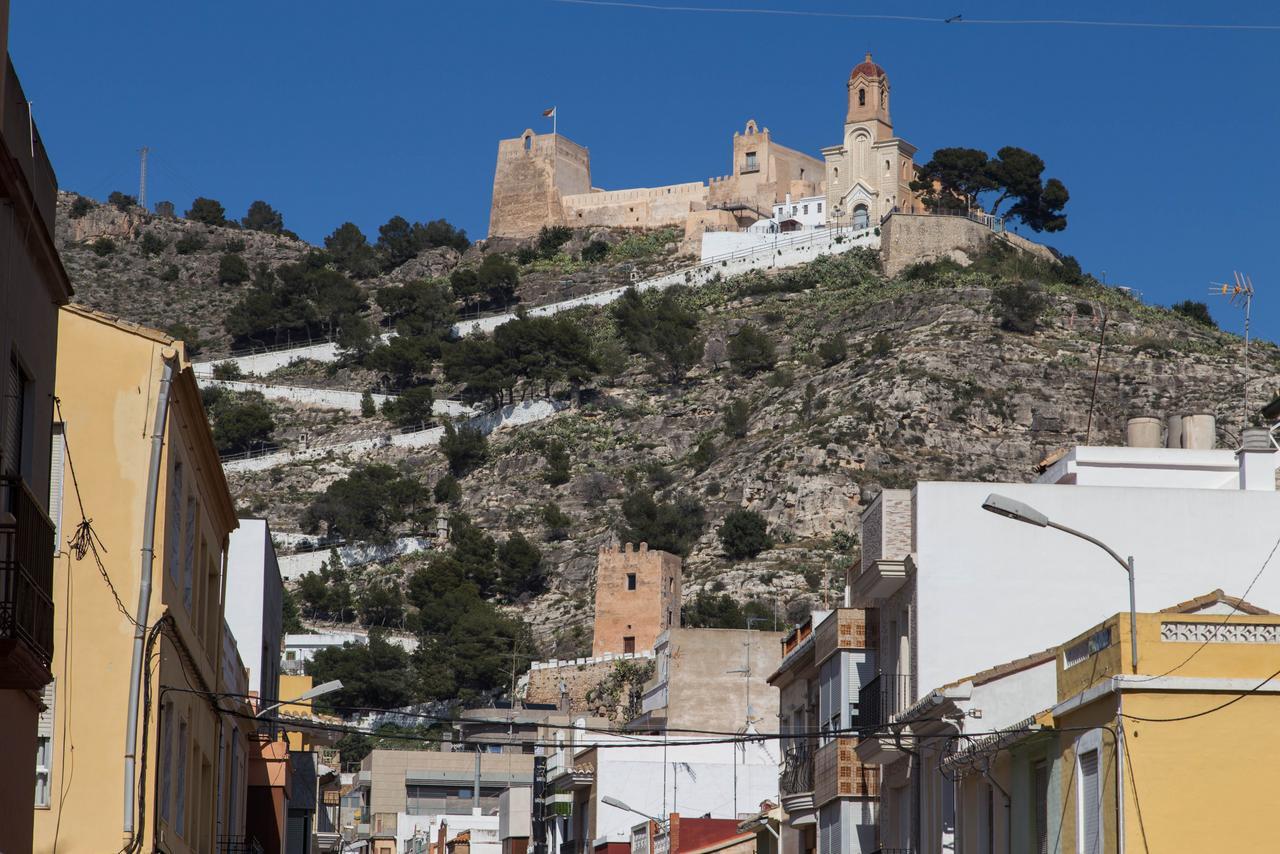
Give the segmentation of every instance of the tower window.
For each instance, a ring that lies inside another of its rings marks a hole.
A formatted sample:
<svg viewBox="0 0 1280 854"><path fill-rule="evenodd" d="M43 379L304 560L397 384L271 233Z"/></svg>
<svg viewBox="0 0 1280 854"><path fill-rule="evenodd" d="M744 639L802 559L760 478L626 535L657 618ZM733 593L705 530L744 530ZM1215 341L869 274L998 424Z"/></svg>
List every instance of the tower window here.
<svg viewBox="0 0 1280 854"><path fill-rule="evenodd" d="M529 134L524 137L524 149L527 151L531 150L531 144L532 138Z"/></svg>
<svg viewBox="0 0 1280 854"><path fill-rule="evenodd" d="M745 156L744 171L757 171L759 167L756 152L752 151L753 152L747 152Z"/></svg>
<svg viewBox="0 0 1280 854"><path fill-rule="evenodd" d="M627 590L632 591L637 590L637 577L635 573L628 573L626 579L626 584Z"/></svg>
<svg viewBox="0 0 1280 854"><path fill-rule="evenodd" d="M623 638L624 654L634 654L636 650L635 647L635 638L632 636L627 636Z"/></svg>
<svg viewBox="0 0 1280 854"><path fill-rule="evenodd" d="M858 94L858 100L859 106L865 106L866 103L865 90L866 89L860 88Z"/></svg>

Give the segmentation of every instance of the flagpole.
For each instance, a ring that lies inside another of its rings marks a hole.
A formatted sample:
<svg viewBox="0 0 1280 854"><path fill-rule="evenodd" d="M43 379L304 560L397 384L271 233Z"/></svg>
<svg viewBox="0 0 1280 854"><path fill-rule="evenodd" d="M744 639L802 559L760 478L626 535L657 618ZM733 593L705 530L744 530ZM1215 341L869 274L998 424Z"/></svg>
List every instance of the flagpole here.
<svg viewBox="0 0 1280 854"><path fill-rule="evenodd" d="M553 107L553 111L552 115L553 121L553 136L557 134L558 107Z"/></svg>

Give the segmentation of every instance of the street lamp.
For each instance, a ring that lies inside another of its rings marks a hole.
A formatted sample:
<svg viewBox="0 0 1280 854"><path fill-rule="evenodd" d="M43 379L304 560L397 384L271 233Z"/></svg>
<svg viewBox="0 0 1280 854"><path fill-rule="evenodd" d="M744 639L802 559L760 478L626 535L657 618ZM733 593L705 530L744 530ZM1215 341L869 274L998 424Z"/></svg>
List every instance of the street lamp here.
<svg viewBox="0 0 1280 854"><path fill-rule="evenodd" d="M255 718L260 718L265 714L282 706L306 701L342 689L343 683L339 680L334 680L314 687L294 699L278 702L262 709L255 714Z"/></svg>
<svg viewBox="0 0 1280 854"><path fill-rule="evenodd" d="M1036 526L1053 528L1086 541L1102 549L1124 568L1128 576L1129 592L1131 666L1136 675L1138 666L1138 646L1134 576L1134 560L1131 555L1126 560L1110 547L1099 540L1080 531L1052 521L1044 514L1024 503L996 493L991 493L982 504L983 509L1004 517Z"/></svg>
<svg viewBox="0 0 1280 854"><path fill-rule="evenodd" d="M603 796L601 799L604 804L639 815L649 820L657 823L661 826L665 826L663 820L633 808L625 803L611 796Z"/></svg>

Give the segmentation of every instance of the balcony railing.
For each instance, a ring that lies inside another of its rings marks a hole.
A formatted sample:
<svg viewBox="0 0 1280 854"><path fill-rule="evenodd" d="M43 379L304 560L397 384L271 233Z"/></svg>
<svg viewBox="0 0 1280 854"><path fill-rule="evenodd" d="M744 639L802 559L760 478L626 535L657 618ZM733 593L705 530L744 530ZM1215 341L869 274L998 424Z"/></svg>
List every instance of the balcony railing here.
<svg viewBox="0 0 1280 854"><path fill-rule="evenodd" d="M867 733L884 727L889 720L909 707L912 702L910 675L883 673L872 680L859 691L858 713L856 725L860 732Z"/></svg>
<svg viewBox="0 0 1280 854"><path fill-rule="evenodd" d="M784 751L783 766L779 781L780 791L782 796L794 795L812 792L814 787L813 741L808 738L795 739Z"/></svg>
<svg viewBox="0 0 1280 854"><path fill-rule="evenodd" d="M253 835L224 835L217 838L217 851L221 854L263 854L264 848Z"/></svg>
<svg viewBox="0 0 1280 854"><path fill-rule="evenodd" d="M20 478L8 475L0 478L0 644L10 647L8 666L0 668L5 687L41 687L46 683L53 650L53 566L55 530L43 509ZM14 680L23 684L7 684Z"/></svg>

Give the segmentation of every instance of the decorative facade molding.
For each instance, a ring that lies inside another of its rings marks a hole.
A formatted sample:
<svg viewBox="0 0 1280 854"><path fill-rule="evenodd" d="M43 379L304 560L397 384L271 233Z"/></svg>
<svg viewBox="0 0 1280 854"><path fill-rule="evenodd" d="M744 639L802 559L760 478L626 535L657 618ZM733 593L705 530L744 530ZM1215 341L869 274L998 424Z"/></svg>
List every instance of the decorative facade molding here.
<svg viewBox="0 0 1280 854"><path fill-rule="evenodd" d="M1258 644L1280 644L1280 624L1262 623L1178 622L1168 621L1161 624L1161 640L1171 642Z"/></svg>

